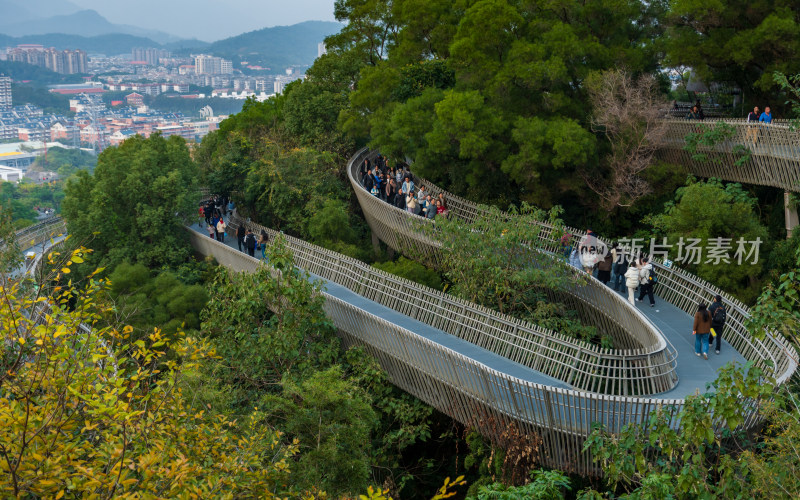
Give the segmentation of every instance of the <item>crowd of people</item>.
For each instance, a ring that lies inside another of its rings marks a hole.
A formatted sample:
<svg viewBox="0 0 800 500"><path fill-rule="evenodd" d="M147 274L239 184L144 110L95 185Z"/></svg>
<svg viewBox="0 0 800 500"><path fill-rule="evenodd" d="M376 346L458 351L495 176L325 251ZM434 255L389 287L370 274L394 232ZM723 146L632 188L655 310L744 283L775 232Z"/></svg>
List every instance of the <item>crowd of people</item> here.
<svg viewBox="0 0 800 500"><path fill-rule="evenodd" d="M628 301L635 306L636 301L642 302L647 297L651 307L655 307L654 286L659 281L654 267L646 256L635 256L621 248L615 243L607 250L590 229L579 244L570 245L571 234L564 235L561 241L565 256L571 265L592 275L605 285L623 294L626 288ZM715 342L715 353L720 354L722 334L726 319L727 312L720 295L716 295L711 305L699 303L691 334L695 336L695 355L704 357L707 361L710 342Z"/></svg>
<svg viewBox="0 0 800 500"><path fill-rule="evenodd" d="M204 220L210 237L224 243L226 234L228 234L228 225L223 218L235 215L236 209L234 202L223 196L215 195L199 206L200 226L202 228L202 220ZM258 237L248 228L243 224L239 224L235 231L238 249L254 258L256 250L260 250L262 260L267 260L265 254L269 241L269 236L263 229Z"/></svg>
<svg viewBox="0 0 800 500"><path fill-rule="evenodd" d="M421 217L433 220L437 217L446 217L448 213L447 203L443 194L434 195L429 192L424 185L416 186L413 175L406 166L398 167L391 167L388 160L379 154L373 161L367 159L361 164L359 172L361 185L375 197L400 209Z"/></svg>

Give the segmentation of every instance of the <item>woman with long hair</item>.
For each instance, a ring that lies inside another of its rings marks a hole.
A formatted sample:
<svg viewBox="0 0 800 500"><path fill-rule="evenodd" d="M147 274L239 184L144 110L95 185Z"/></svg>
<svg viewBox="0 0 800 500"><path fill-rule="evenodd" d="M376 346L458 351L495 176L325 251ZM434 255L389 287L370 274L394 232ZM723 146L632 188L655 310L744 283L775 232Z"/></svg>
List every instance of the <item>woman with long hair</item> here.
<svg viewBox="0 0 800 500"><path fill-rule="evenodd" d="M268 235L265 230L262 229L257 244L256 248L261 250L262 260L267 260L266 255L266 250L269 240Z"/></svg>
<svg viewBox="0 0 800 500"><path fill-rule="evenodd" d="M693 330L693 334L695 337L695 352L698 357L702 355L706 360L708 359L709 341L709 337L712 321L711 313L707 310L707 305L704 303L700 303L697 311L694 317Z"/></svg>

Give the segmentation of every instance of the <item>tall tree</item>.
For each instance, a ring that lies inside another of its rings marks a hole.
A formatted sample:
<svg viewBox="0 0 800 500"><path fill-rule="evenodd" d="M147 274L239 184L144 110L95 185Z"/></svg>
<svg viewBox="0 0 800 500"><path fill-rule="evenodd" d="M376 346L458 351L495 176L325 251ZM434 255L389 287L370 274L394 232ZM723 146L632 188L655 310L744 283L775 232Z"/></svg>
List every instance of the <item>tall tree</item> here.
<svg viewBox="0 0 800 500"><path fill-rule="evenodd" d="M569 194L587 194L577 169L598 164L599 144L589 127L588 96L583 84L593 72L625 64L635 75L657 68L652 35L661 29L654 20L661 2L643 4L635 0L605 0L587 3L502 0L456 1L434 0L419 8L418 0L397 0L391 3L398 32L386 57L363 68L355 90L350 95L350 108L343 111L339 122L348 134L371 137L371 145L399 158L413 160L416 172L479 200L497 202L522 200L548 206L563 200ZM361 18L348 18L353 25Z"/></svg>
<svg viewBox="0 0 800 500"><path fill-rule="evenodd" d="M125 261L144 264L149 267L178 264L188 256L189 248L184 242L183 218L196 215L198 196L197 187L199 172L183 139L176 136L166 138L156 135L146 139L137 135L118 146L107 149L100 156L93 175L81 170L67 183L63 209L69 232L79 242L92 241L91 245L107 264L115 264Z"/></svg>
<svg viewBox="0 0 800 500"><path fill-rule="evenodd" d="M800 50L800 11L793 0L721 0L710 2L699 0L675 0L671 4L667 21L669 27L666 48L667 58L666 63L671 66L685 65L693 68L699 77L707 82L736 82L746 93L753 89L763 98L770 95L775 86L772 75L775 70L789 74L800 72L800 64L795 56ZM759 102L761 106L767 105L778 106L776 102L769 103Z"/></svg>

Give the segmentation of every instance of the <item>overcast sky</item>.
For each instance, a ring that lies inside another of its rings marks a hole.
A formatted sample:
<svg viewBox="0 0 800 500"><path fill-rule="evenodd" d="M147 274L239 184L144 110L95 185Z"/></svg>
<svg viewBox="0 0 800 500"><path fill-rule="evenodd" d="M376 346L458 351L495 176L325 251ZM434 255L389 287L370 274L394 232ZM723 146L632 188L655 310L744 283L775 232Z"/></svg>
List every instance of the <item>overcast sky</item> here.
<svg viewBox="0 0 800 500"><path fill-rule="evenodd" d="M181 37L212 41L271 26L289 25L308 20L334 21L333 12L334 0L136 0L71 0L75 4L86 9L94 9L113 23L134 25L143 28L160 30Z"/></svg>

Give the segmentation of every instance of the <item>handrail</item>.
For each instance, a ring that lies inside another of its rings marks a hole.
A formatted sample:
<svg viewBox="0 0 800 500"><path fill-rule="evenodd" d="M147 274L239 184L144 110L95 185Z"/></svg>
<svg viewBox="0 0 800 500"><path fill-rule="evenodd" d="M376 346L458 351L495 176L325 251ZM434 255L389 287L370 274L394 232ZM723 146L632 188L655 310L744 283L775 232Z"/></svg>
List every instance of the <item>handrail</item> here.
<svg viewBox="0 0 800 500"><path fill-rule="evenodd" d="M755 122L748 122L744 119L726 118L700 121L688 120L666 119L667 131L664 142L658 152L658 157L667 162L686 165L692 174L702 177L715 177L723 180L750 184L776 187L787 191L800 192L800 131L794 130L789 121L783 120L775 120L770 124ZM732 136L713 147L699 146L697 152L703 155L698 156L685 150L685 138L688 134L700 132L703 128L712 126L718 123L725 123L733 128ZM741 162L742 156L735 148L738 146L745 147L751 152L748 161Z"/></svg>
<svg viewBox="0 0 800 500"><path fill-rule="evenodd" d="M518 431L512 435L530 439L541 439L541 464L584 474L601 473L589 454L582 451L583 442L597 424L603 425L609 432L619 433L626 424L645 422L653 411L662 411L671 427L680 427L678 416L685 400L648 397L618 396L556 387L532 382L495 370L480 362L327 293L323 287L324 310L336 327L345 347L362 346L387 372L391 382L501 445L511 444L508 429L513 426ZM260 261L186 227L191 243L200 254L213 257L222 265L234 271L252 272L258 268ZM743 405L743 428L750 428L759 422L758 411L753 405ZM304 243L308 251L326 257L337 254L295 239L286 237L290 248L296 248L295 242ZM300 268L308 264L308 257L295 254L295 262ZM318 268L331 265L331 259L317 263ZM401 278L396 278L392 285L407 283ZM249 228L260 230L258 224L246 223ZM351 285L358 283L358 277L353 275ZM419 303L419 310L432 304ZM345 256L339 256L341 261L349 261ZM487 325L475 322L483 329Z"/></svg>
<svg viewBox="0 0 800 500"><path fill-rule="evenodd" d="M708 301L718 293L729 306L724 335L731 345L746 358L773 375L781 383L786 382L797 369L798 355L794 348L777 332L767 332L764 339L757 339L750 335L745 326L749 315L749 309L742 303L723 291L686 271L673 266L667 267L658 259L651 259L659 274L659 281L654 290L661 298L690 314L694 313L699 302ZM385 226L392 224L399 226L393 217L397 209L367 194L369 198L363 195L366 191L355 178L355 169L369 153L366 148L355 154L348 165L348 175L370 226L383 241L397 250L403 250L403 245L397 242L397 234L383 238L387 232ZM471 221L484 210L476 204L452 194L425 180L420 180L435 194L444 193L451 216ZM586 233L574 228L565 228L572 236L571 244L576 244ZM549 250L556 250L561 243L552 238ZM552 228L543 223L545 237L552 235ZM403 230L413 232L416 228L405 223ZM432 256L437 249L433 245L425 251ZM405 218L420 218L400 211ZM417 235L400 233L403 238L411 238ZM416 242L417 246L428 242L421 238Z"/></svg>
<svg viewBox="0 0 800 500"><path fill-rule="evenodd" d="M585 285L572 287L562 292L546 291L549 299L565 303L589 322L605 326L607 331L614 331L613 339L619 348L607 349L523 322L532 335L547 339L546 343L533 343L531 357L551 358L551 350L558 350L574 362L570 368L583 376L573 377L571 373L564 374L546 362L535 363L536 369L561 380L569 381L573 387L604 392L590 374L602 373L612 369L613 374L638 386L638 390L621 394L652 394L666 391L678 382L675 370L677 353L653 324L640 312L597 280L592 279ZM352 158L348 165L348 176L367 220L374 233L391 247L397 250L421 254L436 265L440 258L440 244L424 229L434 223L427 219L410 214L373 197L356 178L357 168L370 153L364 148ZM428 181L421 181L436 195L441 192L446 194L451 216L471 220L481 212L481 208L462 199L450 195ZM643 387L636 382L649 368L663 380L652 379L651 388ZM544 227L543 237L552 236L552 228ZM567 271L579 273L570 266Z"/></svg>

